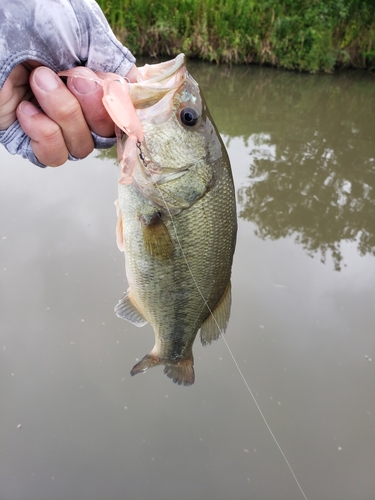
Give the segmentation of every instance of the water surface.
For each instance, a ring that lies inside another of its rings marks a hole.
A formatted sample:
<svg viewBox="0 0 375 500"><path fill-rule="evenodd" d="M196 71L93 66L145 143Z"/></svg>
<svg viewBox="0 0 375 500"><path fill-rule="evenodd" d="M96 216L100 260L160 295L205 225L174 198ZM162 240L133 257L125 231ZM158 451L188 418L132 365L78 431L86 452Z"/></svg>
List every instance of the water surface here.
<svg viewBox="0 0 375 500"><path fill-rule="evenodd" d="M95 153L85 160L56 169L42 170L1 150L0 276L0 500L187 500L195 497L207 500L300 500L304 499L249 394L222 339L210 347L195 346L196 383L190 388L175 386L158 368L132 378L129 369L153 346L153 332L149 326L139 329L117 318L112 309L126 288L123 257L116 247L114 233L117 172L113 159ZM242 372L309 500L372 500L375 487L374 383L375 267L375 108L374 77L364 73L345 73L334 76L301 75L264 68L230 68L191 63L190 70L202 86L208 105L228 148L233 168L238 203L239 235L233 270L233 307L226 339Z"/></svg>

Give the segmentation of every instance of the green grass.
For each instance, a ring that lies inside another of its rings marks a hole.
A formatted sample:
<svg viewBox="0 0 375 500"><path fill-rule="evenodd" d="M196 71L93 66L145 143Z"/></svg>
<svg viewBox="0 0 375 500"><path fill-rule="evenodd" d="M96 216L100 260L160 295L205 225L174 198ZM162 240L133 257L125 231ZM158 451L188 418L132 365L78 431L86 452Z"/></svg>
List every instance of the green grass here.
<svg viewBox="0 0 375 500"><path fill-rule="evenodd" d="M110 24L120 39L135 55L172 56L182 51L189 56L215 62L268 64L294 70L314 72L331 72L340 67L375 68L375 0L168 0L97 0Z"/></svg>

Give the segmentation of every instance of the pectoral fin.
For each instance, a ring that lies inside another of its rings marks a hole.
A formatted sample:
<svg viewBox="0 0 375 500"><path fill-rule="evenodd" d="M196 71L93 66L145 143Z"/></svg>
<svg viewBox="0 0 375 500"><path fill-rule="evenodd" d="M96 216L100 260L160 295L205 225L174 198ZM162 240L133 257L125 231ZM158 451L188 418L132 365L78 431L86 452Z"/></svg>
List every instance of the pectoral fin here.
<svg viewBox="0 0 375 500"><path fill-rule="evenodd" d="M229 282L222 296L214 310L212 312L202 324L200 331L200 336L202 345L209 344L218 339L225 331L229 320L231 304L231 283Z"/></svg>
<svg viewBox="0 0 375 500"><path fill-rule="evenodd" d="M147 324L148 322L139 311L133 303L131 299L129 293L129 289L115 307L115 312L118 317L126 320L138 327L141 327Z"/></svg>
<svg viewBox="0 0 375 500"><path fill-rule="evenodd" d="M162 260L169 259L173 256L174 248L170 233L158 213L156 213L149 216L141 216L140 219L142 224L143 238L146 250L153 257Z"/></svg>

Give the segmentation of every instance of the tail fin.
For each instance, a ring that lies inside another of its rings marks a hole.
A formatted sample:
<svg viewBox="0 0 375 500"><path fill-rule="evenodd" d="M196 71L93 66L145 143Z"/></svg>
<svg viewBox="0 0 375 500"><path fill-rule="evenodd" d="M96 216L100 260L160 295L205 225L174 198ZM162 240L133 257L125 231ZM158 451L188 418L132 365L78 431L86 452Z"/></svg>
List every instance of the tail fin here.
<svg viewBox="0 0 375 500"><path fill-rule="evenodd" d="M133 367L130 373L133 376L139 373L145 372L148 369L161 364L165 365L164 372L168 377L172 379L175 384L188 386L194 384L195 377L193 365L193 356L178 362L169 362L160 358L152 353L148 354L139 362Z"/></svg>
<svg viewBox="0 0 375 500"><path fill-rule="evenodd" d="M148 354L132 368L131 373L130 371L131 376L133 376L139 373L143 373L148 369L158 365L163 363L162 362L157 356L151 353L149 354Z"/></svg>
<svg viewBox="0 0 375 500"><path fill-rule="evenodd" d="M193 384L195 379L195 375L193 365L193 355L191 357L179 362L173 363L167 363L164 369L164 373L173 380L173 382L179 385L183 385L188 386Z"/></svg>

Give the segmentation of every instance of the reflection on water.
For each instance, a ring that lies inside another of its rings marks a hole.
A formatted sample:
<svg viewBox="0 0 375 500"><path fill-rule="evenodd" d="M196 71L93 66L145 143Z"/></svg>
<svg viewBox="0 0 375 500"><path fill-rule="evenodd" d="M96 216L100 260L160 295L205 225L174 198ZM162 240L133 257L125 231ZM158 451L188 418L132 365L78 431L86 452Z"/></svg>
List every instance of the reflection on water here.
<svg viewBox="0 0 375 500"><path fill-rule="evenodd" d="M258 237L274 239L291 236L311 255L319 252L324 262L327 252L332 255L336 269L340 269L342 258L341 241L355 241L360 255L375 254L375 91L375 76L364 74L353 74L334 76L318 76L300 75L264 69L254 70L215 68L202 79L207 87L221 88L211 97L219 111L217 121L221 131L230 137L241 136L246 144L251 144L248 182L239 190L240 216L256 224Z"/></svg>
<svg viewBox="0 0 375 500"><path fill-rule="evenodd" d="M343 241L355 242L360 255L375 255L375 76L364 72L318 76L279 72L268 68L219 67L190 62L190 69L210 97L210 105L215 109L215 120L229 147L233 137L242 137L249 158L247 180L238 188L239 216L257 224L256 234L262 238L277 239L290 236L310 255L318 254L325 263L327 252L333 259L335 269L340 270L342 259L341 245ZM103 158L115 152L102 152Z"/></svg>
<svg viewBox="0 0 375 500"><path fill-rule="evenodd" d="M87 160L44 171L0 150L0 500L169 500L199 498L206 500L302 500L302 496L242 382L222 340L207 348L195 345L197 383L185 390L169 381L159 369L145 376L130 377L129 369L153 339L152 327L137 328L117 318L112 308L125 289L123 255L117 250L114 233L117 172L112 159L97 160L95 152ZM374 463L375 367L374 332L375 316L374 199L373 78L369 75L343 74L336 77L300 75L262 68L229 68L192 63L189 68L202 86L212 114L228 146L238 196L239 232L232 277L232 310L226 340L309 500L372 500L375 489Z"/></svg>

